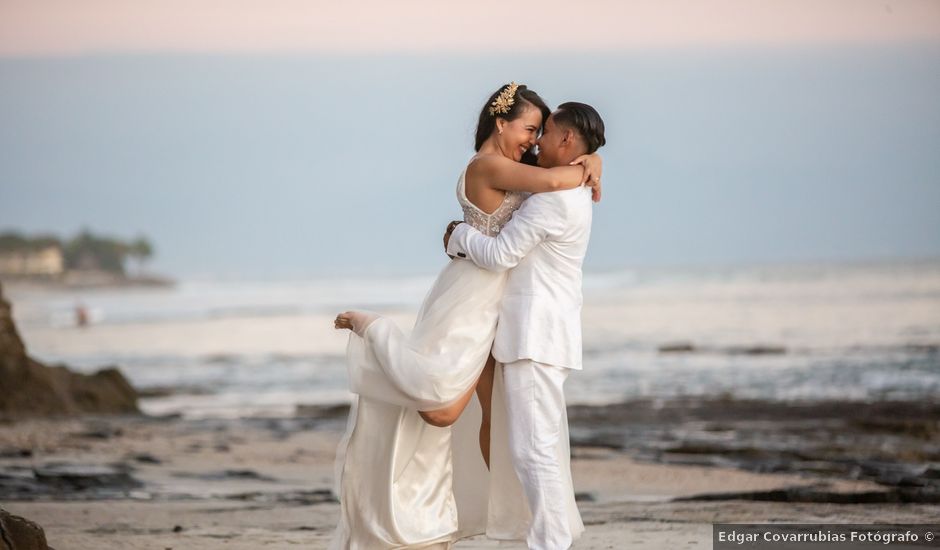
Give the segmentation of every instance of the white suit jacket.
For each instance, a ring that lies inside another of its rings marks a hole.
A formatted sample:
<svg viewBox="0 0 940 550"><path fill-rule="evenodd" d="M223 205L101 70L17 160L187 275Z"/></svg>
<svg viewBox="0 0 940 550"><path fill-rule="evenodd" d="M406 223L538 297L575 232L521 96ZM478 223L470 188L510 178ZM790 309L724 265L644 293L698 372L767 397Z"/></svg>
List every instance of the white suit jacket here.
<svg viewBox="0 0 940 550"><path fill-rule="evenodd" d="M526 200L496 237L488 237L466 223L457 225L449 241L447 251L450 255L468 259L484 269L500 271L512 268L501 305L493 352L495 359L504 364L525 359L573 369L581 369L582 361L581 309L582 305L582 266L588 245L592 219L591 191L586 186L563 191L533 194Z"/></svg>

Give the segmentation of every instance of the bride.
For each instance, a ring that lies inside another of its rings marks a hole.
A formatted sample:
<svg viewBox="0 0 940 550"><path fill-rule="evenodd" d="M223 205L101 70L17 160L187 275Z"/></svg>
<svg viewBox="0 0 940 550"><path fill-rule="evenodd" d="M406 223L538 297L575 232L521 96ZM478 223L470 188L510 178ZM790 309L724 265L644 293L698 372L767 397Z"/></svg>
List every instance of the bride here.
<svg viewBox="0 0 940 550"><path fill-rule="evenodd" d="M336 317L335 328L352 330L347 351L350 390L355 394L346 431L337 454L336 491L342 508L331 549L416 548L448 548L456 539L483 533L494 539L524 539L530 518L524 494L510 462L501 381L490 352L495 333L499 305L507 273L489 272L465 260L446 264L425 299L411 333L403 333L391 320L368 312L345 312ZM534 167L533 149L550 111L538 94L524 86L511 83L494 92L481 110L476 133L475 154L458 180L457 199L464 213L464 221L487 235L495 236L529 194L567 189L590 183L599 198L600 157L594 154L578 158L572 165L552 168ZM569 514L573 532L580 533L583 528L571 491ZM566 434L557 452L568 462L568 439Z"/></svg>

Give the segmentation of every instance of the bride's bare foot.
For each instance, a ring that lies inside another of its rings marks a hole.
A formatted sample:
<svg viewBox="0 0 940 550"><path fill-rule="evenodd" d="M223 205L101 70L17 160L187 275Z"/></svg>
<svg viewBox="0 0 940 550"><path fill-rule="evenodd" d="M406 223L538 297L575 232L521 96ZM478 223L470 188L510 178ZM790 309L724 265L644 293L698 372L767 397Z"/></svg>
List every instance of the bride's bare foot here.
<svg viewBox="0 0 940 550"><path fill-rule="evenodd" d="M338 314L334 322L334 328L339 329L349 329L361 337L370 324L374 321L377 316L368 312L354 311L348 311Z"/></svg>

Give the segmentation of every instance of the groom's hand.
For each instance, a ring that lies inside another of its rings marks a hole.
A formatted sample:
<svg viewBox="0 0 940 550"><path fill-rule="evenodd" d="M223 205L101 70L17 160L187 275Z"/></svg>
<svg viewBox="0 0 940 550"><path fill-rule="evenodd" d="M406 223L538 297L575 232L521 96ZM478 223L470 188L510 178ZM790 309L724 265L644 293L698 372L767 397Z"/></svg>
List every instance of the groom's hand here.
<svg viewBox="0 0 940 550"><path fill-rule="evenodd" d="M449 240L454 229L458 225L464 222L456 220L449 223L447 227L443 239L443 243L445 252L446 254L449 243ZM449 254L447 255L452 259L456 258Z"/></svg>

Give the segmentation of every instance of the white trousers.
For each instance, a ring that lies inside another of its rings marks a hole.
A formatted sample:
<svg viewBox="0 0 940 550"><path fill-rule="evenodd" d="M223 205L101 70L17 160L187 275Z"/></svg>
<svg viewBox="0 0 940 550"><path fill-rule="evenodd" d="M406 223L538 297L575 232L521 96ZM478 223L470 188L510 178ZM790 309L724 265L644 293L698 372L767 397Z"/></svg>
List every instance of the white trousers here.
<svg viewBox="0 0 940 550"><path fill-rule="evenodd" d="M523 486L532 516L532 522L526 540L529 550L565 550L573 543L567 508L564 504L571 498L569 485L566 481L569 472L564 472L556 448L561 437L565 411L564 384L570 369L535 362L530 360L522 360L502 366L507 414L509 423L509 444L514 469Z"/></svg>

